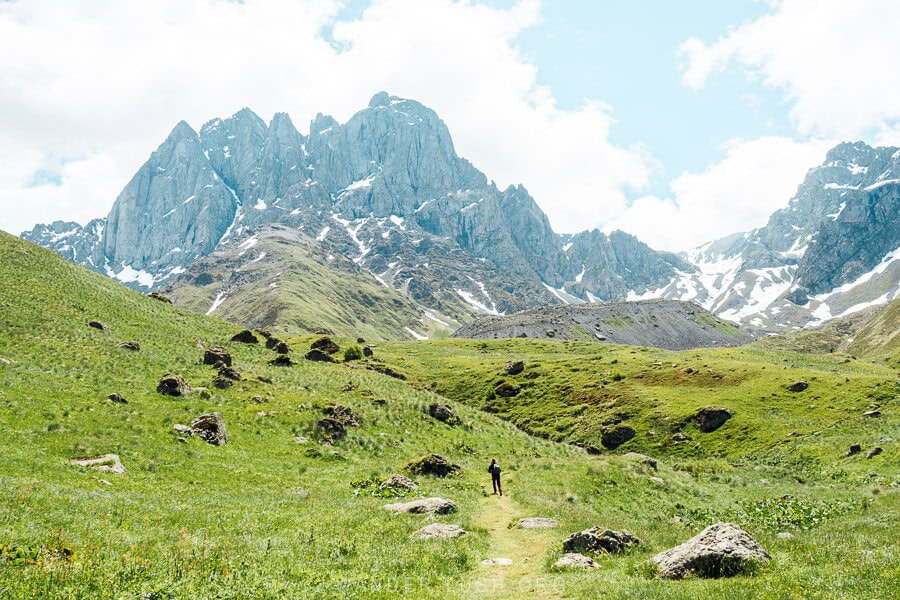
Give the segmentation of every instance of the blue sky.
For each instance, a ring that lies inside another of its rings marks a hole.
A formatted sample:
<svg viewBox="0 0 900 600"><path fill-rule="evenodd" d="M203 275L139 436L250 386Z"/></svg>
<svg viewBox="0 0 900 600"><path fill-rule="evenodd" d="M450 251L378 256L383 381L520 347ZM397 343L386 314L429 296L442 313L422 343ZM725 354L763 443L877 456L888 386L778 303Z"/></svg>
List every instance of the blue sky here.
<svg viewBox="0 0 900 600"><path fill-rule="evenodd" d="M55 218L83 222L107 213L120 189L182 118L196 128L213 117L226 117L247 105L267 121L276 110L288 112L302 133L318 111L346 120L380 90L418 100L436 111L450 129L457 151L499 185L524 184L559 232L624 229L657 249L684 250L727 234L763 226L771 212L786 205L808 169L820 164L829 146L858 138L871 144L900 145L900 74L891 64L900 51L900 3L890 0L651 0L635 1L505 0L163 0L147 3L72 0L13 0L0 3L0 228L15 233Z"/></svg>

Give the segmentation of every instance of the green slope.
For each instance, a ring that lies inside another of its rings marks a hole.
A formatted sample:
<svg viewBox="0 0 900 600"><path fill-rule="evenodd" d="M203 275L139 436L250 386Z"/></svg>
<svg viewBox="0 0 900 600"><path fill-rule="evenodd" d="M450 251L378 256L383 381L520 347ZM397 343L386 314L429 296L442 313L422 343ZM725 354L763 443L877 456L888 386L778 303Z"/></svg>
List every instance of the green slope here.
<svg viewBox="0 0 900 600"><path fill-rule="evenodd" d="M0 598L415 598L626 597L669 598L726 597L890 597L898 575L896 468L896 450L886 444L883 456L862 464L883 474L859 484L857 463L845 460L847 475L799 484L785 472L784 452L733 466L697 450L683 457L664 453L657 472L628 457L590 456L577 448L531 437L495 416L452 402L464 424L452 428L427 416L428 403L441 399L422 387L449 374L454 363L472 363L473 375L492 374L510 351L526 358L530 367L547 355L582 363L585 357L563 345L533 343L503 347L460 343L383 345L374 357L409 376L414 386L367 369L365 363L319 364L299 358L310 338L289 338L298 365L284 369L267 364L275 355L264 347L227 342L239 327L148 298L66 262L50 252L0 233L0 582ZM728 580L655 580L648 559L723 517L741 523L773 554L774 562L756 574ZM462 466L462 476L446 480L418 477L418 495L450 497L460 512L436 520L461 525L472 533L452 542L418 542L408 536L430 520L415 515L391 516L363 482L379 480L427 452L439 452ZM628 555L604 557L599 573L559 573L550 569L567 534L593 525L633 531L643 543ZM209 411L221 412L228 427L229 443L215 448L194 437L181 443L172 426ZM361 424L332 446L322 443L316 425L324 408L339 403L353 407ZM224 344L244 378L225 391L208 386L216 371L203 365L200 345ZM494 505L483 493L485 464L492 455L503 462L511 501ZM103 453L118 453L128 472L118 476L73 466L68 459ZM496 530L504 521L529 515L560 519L561 529L540 533ZM154 391L160 377L169 371L183 375L196 391L178 399ZM502 552L522 560L507 572L479 565ZM880 400L885 419L877 427L896 425L895 406ZM118 341L140 341L139 353L121 349ZM86 325L95 318L110 326L104 332ZM113 404L105 397L115 391L129 403ZM862 378L877 377L867 365L858 367ZM791 541L775 536L784 528L796 534Z"/></svg>

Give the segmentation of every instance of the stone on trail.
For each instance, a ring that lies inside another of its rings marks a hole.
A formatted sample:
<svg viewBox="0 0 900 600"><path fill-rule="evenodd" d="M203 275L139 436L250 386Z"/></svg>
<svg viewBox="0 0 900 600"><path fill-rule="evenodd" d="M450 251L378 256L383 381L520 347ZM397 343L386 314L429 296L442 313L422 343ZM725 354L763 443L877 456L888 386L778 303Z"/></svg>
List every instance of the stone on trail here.
<svg viewBox="0 0 900 600"><path fill-rule="evenodd" d="M457 506L453 501L441 498L431 497L403 503L388 504L382 508L400 514L406 513L411 514L449 514L457 511Z"/></svg>
<svg viewBox="0 0 900 600"><path fill-rule="evenodd" d="M413 490L418 488L418 485L410 479L404 476L397 474L393 474L378 486L380 490L393 489Z"/></svg>
<svg viewBox="0 0 900 600"><path fill-rule="evenodd" d="M530 517L521 519L516 523L515 527L525 529L548 529L557 527L561 524L557 520L549 518L539 517Z"/></svg>
<svg viewBox="0 0 900 600"><path fill-rule="evenodd" d="M711 406L702 408L697 412L694 418L699 429L703 432L710 432L717 429L729 419L732 417L732 413L729 409L721 407L713 407Z"/></svg>
<svg viewBox="0 0 900 600"><path fill-rule="evenodd" d="M176 396L176 397L190 393L191 389L181 375L166 374L159 382L157 388L157 392L167 395Z"/></svg>
<svg viewBox="0 0 900 600"><path fill-rule="evenodd" d="M227 442L227 437L224 419L221 414L217 412L201 415L191 421L191 427L195 434L212 445L220 445Z"/></svg>
<svg viewBox="0 0 900 600"><path fill-rule="evenodd" d="M76 458L70 459L70 463L85 467L90 467L100 471L110 472L114 474L122 475L126 473L125 468L122 463L119 456L115 454L105 454L100 456L81 458Z"/></svg>
<svg viewBox="0 0 900 600"><path fill-rule="evenodd" d="M592 559L579 553L565 553L554 565L554 567L559 568L586 569L585 570L598 568L599 564Z"/></svg>
<svg viewBox="0 0 900 600"><path fill-rule="evenodd" d="M564 551L580 553L585 551L611 553L621 552L633 545L637 545L641 542L626 530L621 532L610 530L602 530L598 526L572 534L563 543Z"/></svg>
<svg viewBox="0 0 900 600"><path fill-rule="evenodd" d="M418 539L437 539L441 540L459 537L469 533L457 525L449 524L434 523L425 526L413 533L411 537Z"/></svg>
<svg viewBox="0 0 900 600"><path fill-rule="evenodd" d="M230 338L230 341L251 344L258 344L259 342L255 335L249 330L244 329Z"/></svg>
<svg viewBox="0 0 900 600"><path fill-rule="evenodd" d="M480 563L484 566L509 566L514 562L510 559L506 558L493 558L491 559L485 559Z"/></svg>
<svg viewBox="0 0 900 600"><path fill-rule="evenodd" d="M734 523L718 523L708 527L694 537L675 547L656 555L652 559L659 567L659 577L667 579L682 578L690 574L707 578L714 578L737 575L753 563L764 564L771 560L768 552L745 531Z"/></svg>
<svg viewBox="0 0 900 600"><path fill-rule="evenodd" d="M882 413L878 410L871 410L866 412L865 413L864 411L863 416L873 418L879 417Z"/></svg>

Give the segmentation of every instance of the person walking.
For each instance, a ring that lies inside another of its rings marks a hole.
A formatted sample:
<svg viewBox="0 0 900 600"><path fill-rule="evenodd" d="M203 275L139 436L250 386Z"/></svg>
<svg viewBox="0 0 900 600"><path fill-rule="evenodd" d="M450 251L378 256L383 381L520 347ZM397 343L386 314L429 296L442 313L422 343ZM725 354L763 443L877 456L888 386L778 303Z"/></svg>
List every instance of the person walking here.
<svg viewBox="0 0 900 600"><path fill-rule="evenodd" d="M492 477L493 493L503 496L500 478L501 468L497 462L496 458L492 458L488 470Z"/></svg>

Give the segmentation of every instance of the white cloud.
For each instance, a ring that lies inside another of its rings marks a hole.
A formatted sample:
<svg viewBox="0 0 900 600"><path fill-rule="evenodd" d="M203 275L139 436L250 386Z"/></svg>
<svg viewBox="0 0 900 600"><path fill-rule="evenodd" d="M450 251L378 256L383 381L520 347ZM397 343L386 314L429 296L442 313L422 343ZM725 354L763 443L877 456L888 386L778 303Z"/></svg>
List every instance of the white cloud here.
<svg viewBox="0 0 900 600"><path fill-rule="evenodd" d="M724 159L699 173L684 173L670 183L673 197L661 198L650 195L640 198L604 228L609 230L618 228L633 234L657 249L676 251L688 249L737 231L745 231L765 225L772 212L787 205L808 170L821 162L833 142L818 140L803 143L782 137L764 137L750 141L736 140L729 141Z"/></svg>
<svg viewBox="0 0 900 600"><path fill-rule="evenodd" d="M316 112L326 112L343 122L380 90L418 100L432 108L447 122L459 152L501 186L524 182L559 230L578 230L601 223L607 212L625 209L625 189L644 186L650 170L641 150L618 147L607 140L612 120L605 105L591 101L578 110L559 110L550 90L537 84L537 68L516 51L515 37L540 19L538 0L521 0L505 11L464 0L374 0L360 20L335 23L341 4L338 0L250 0L240 3L217 0L162 0L140 3L114 1L20 0L0 3L0 228L17 233L35 223L62 218L83 221L106 213L121 188L179 120L185 119L196 128L208 119L232 114L245 105L267 120L275 111L287 111L302 132ZM37 171L50 164L62 184L28 187Z"/></svg>
<svg viewBox="0 0 900 600"><path fill-rule="evenodd" d="M680 47L687 61L682 80L691 87L700 88L715 74L734 62L744 65L750 78L760 78L766 85L782 89L792 106L791 115L801 134L851 139L857 139L870 130L883 128L900 118L900 72L892 66L892 59L900 53L900 36L896 33L900 18L900 3L890 0L781 0L773 3L769 14L735 29L709 45L693 37Z"/></svg>

